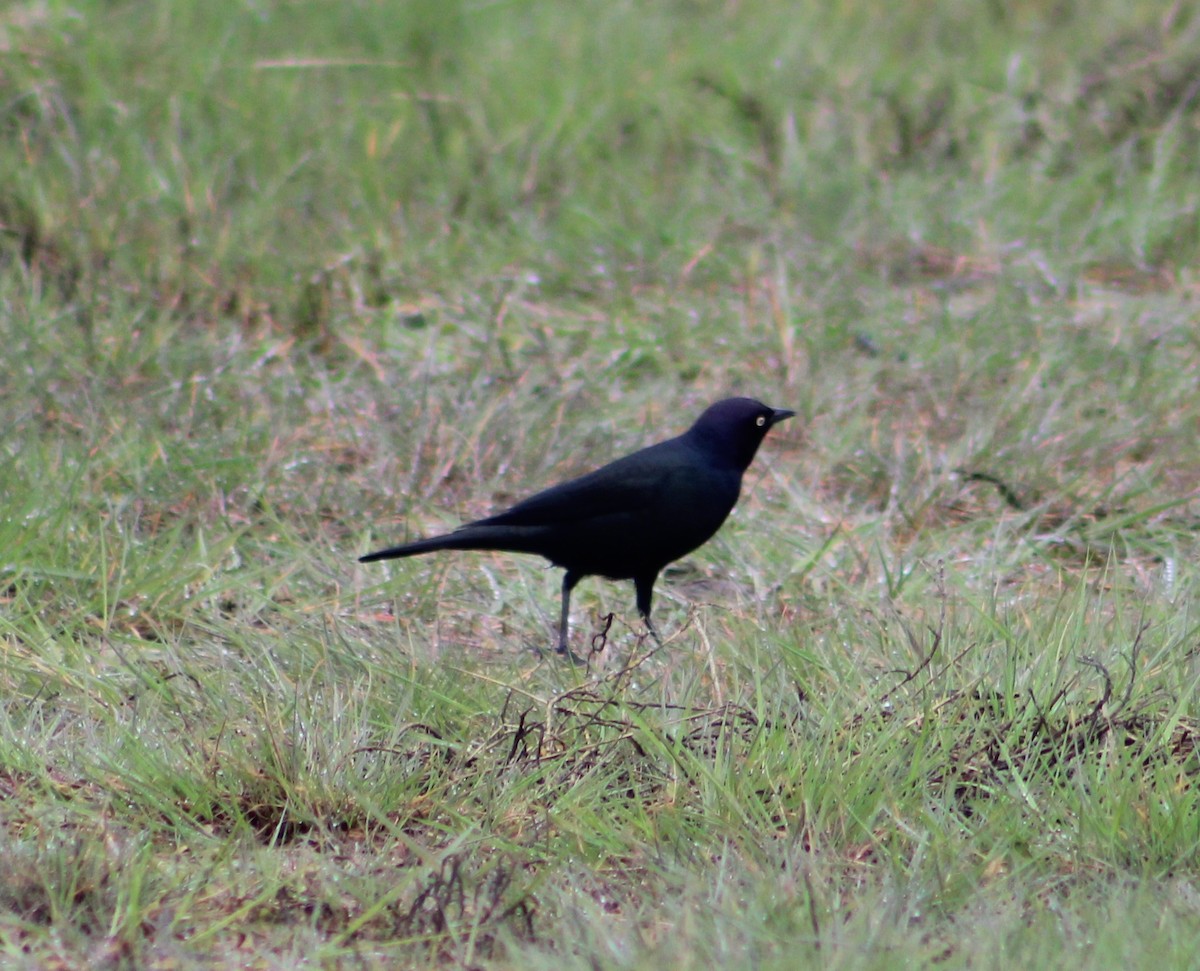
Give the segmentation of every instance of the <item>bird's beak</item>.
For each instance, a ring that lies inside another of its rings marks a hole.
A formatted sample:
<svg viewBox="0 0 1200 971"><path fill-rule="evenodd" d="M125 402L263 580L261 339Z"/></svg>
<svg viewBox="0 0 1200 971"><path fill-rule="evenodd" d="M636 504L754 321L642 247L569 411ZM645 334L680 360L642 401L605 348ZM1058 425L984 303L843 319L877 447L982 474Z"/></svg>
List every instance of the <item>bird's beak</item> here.
<svg viewBox="0 0 1200 971"><path fill-rule="evenodd" d="M795 415L794 411L786 409L774 409L770 421L770 427L771 427Z"/></svg>

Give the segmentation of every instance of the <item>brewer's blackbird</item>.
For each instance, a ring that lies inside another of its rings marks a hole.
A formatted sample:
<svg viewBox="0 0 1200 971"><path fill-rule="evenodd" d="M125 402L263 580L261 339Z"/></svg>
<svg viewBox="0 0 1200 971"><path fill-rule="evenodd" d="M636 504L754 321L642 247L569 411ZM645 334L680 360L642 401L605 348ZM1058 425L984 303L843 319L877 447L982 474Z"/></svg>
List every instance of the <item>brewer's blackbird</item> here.
<svg viewBox="0 0 1200 971"><path fill-rule="evenodd" d="M567 654L569 599L572 590L583 576L598 575L613 579L633 579L637 608L651 633L658 638L650 619L653 586L662 568L697 548L716 532L737 502L743 475L770 427L795 414L792 410L774 409L754 399L738 397L722 400L708 407L687 432L673 439L641 449L592 472L537 493L504 512L459 527L453 532L374 552L359 558L363 563L442 550L489 550L538 554L565 570L557 653Z"/></svg>

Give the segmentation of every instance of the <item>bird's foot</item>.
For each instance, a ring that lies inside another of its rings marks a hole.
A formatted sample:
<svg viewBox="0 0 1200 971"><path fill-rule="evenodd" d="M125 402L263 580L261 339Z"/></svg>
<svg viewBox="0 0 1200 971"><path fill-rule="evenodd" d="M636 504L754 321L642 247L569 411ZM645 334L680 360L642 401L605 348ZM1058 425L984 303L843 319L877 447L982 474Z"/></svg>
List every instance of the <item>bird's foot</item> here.
<svg viewBox="0 0 1200 971"><path fill-rule="evenodd" d="M588 661L573 652L564 644L558 644L551 652L535 646L533 649L534 653L540 658L544 659L552 657L552 658L564 660L573 665L586 666Z"/></svg>
<svg viewBox="0 0 1200 971"><path fill-rule="evenodd" d="M586 666L589 663L587 659L583 658L572 651L565 645L559 645L555 650L555 654L559 657L568 661L574 665Z"/></svg>

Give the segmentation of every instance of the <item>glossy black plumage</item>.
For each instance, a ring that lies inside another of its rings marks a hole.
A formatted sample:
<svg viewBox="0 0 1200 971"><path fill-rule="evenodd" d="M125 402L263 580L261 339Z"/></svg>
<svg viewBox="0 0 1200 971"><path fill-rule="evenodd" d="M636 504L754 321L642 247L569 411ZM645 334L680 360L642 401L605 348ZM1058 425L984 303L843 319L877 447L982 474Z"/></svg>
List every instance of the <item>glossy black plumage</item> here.
<svg viewBox="0 0 1200 971"><path fill-rule="evenodd" d="M748 398L729 398L713 404L680 436L627 455L595 471L537 493L504 512L462 526L452 532L371 553L359 559L364 563L442 550L489 550L538 554L565 570L557 651L566 654L570 592L583 576L598 575L613 579L633 579L638 610L653 633L650 617L653 586L662 568L706 542L722 524L737 501L743 475L770 427L794 414Z"/></svg>

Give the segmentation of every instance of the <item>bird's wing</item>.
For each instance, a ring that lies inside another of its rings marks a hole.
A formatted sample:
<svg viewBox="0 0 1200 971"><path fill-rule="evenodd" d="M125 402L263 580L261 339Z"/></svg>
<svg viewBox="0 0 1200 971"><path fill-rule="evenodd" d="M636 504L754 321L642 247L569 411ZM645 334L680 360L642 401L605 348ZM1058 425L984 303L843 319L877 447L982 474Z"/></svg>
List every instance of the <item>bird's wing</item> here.
<svg viewBox="0 0 1200 971"><path fill-rule="evenodd" d="M652 446L618 460L593 472L542 491L520 502L508 510L470 525L505 526L544 526L563 523L577 523L612 516L636 516L652 510L664 486L682 470L684 457L677 448L664 448L676 444L672 441Z"/></svg>

